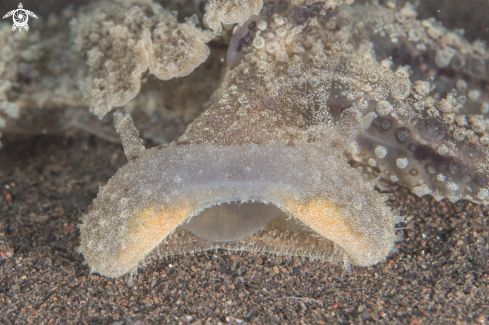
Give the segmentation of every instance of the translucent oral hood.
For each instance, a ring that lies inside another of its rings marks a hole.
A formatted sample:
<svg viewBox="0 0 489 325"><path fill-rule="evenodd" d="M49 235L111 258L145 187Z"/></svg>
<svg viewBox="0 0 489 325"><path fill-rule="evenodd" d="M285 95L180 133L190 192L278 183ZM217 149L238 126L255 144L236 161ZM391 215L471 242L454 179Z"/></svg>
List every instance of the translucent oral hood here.
<svg viewBox="0 0 489 325"><path fill-rule="evenodd" d="M383 260L393 246L395 215L384 205L385 197L373 190L373 183L365 181L359 171L352 168L343 161L314 145L297 147L261 145L227 146L202 145L173 145L140 151L138 157L119 170L101 190L90 212L84 217L81 232L82 241L80 249L93 271L109 276L120 276L136 268L146 256L175 233L184 229L203 239L215 243L214 247L227 247L226 242L241 242L274 222L282 222L287 230L287 220L305 225L314 236L332 243L334 250L344 255L354 265L371 265Z"/></svg>

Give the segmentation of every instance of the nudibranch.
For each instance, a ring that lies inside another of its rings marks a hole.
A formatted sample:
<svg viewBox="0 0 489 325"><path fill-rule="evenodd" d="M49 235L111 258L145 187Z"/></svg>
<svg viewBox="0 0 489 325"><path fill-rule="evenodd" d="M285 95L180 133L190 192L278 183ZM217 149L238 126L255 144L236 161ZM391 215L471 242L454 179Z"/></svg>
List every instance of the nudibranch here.
<svg viewBox="0 0 489 325"><path fill-rule="evenodd" d="M101 190L81 225L81 245L79 250L84 256L92 272L113 277L121 276L137 268L150 253L169 254L192 252L214 248L261 251L313 257L333 261L346 261L354 265L368 266L378 263L392 250L395 238L394 224L399 221L398 215L385 205L386 196L373 190L374 182L366 181L359 170L350 167L344 159L339 159L334 147L311 145L284 146L280 145L223 145L178 143L145 150L129 115L124 116L119 112L115 114L115 126L120 134L129 163L118 171ZM348 136L338 126L332 136L348 142Z"/></svg>

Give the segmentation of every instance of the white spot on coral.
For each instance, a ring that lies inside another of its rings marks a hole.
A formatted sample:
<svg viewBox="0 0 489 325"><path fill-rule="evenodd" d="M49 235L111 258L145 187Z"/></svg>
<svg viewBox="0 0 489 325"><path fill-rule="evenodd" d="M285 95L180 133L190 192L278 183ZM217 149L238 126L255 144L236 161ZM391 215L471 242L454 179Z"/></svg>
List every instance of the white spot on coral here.
<svg viewBox="0 0 489 325"><path fill-rule="evenodd" d="M362 127L364 131L368 130L369 129L371 125L373 120L378 116L375 112L371 112L366 115L362 117Z"/></svg>
<svg viewBox="0 0 489 325"><path fill-rule="evenodd" d="M399 81L401 82L394 83L391 87L391 94L394 99L398 100L402 100L406 99L409 95L410 91L410 85L409 81Z"/></svg>
<svg viewBox="0 0 489 325"><path fill-rule="evenodd" d="M415 82L415 87L414 85L415 90L418 94L422 96L426 96L430 93L431 89L431 86L429 81L423 81L419 80Z"/></svg>
<svg viewBox="0 0 489 325"><path fill-rule="evenodd" d="M385 116L392 112L393 108L391 104L387 101L386 100L382 100L377 103L376 112L381 116Z"/></svg>
<svg viewBox="0 0 489 325"><path fill-rule="evenodd" d="M427 49L427 48L426 44L422 43L418 43L417 45L416 43L416 49L420 51L426 51Z"/></svg>
<svg viewBox="0 0 489 325"><path fill-rule="evenodd" d="M489 113L489 103L485 102L481 105L481 109L480 109L482 114L485 114Z"/></svg>
<svg viewBox="0 0 489 325"><path fill-rule="evenodd" d="M222 30L221 24L231 24L244 22L253 14L257 15L260 11L263 5L263 0L257 0L235 1L231 0L212 0L207 2L206 9L206 13L204 16L204 23L215 31L220 33Z"/></svg>
<svg viewBox="0 0 489 325"><path fill-rule="evenodd" d="M368 163L371 167L376 167L377 165L377 161L374 159L373 158L369 158Z"/></svg>
<svg viewBox="0 0 489 325"><path fill-rule="evenodd" d="M425 195L431 194L432 192L432 191L427 184L423 184L421 185L420 185L413 187L412 191L418 196L421 197Z"/></svg>
<svg viewBox="0 0 489 325"><path fill-rule="evenodd" d="M266 48L267 52L272 54L276 52L280 45L279 44L279 43L275 41L271 41L266 43Z"/></svg>
<svg viewBox="0 0 489 325"><path fill-rule="evenodd" d="M119 204L122 206L124 206L128 203L129 199L127 198L122 198L119 200Z"/></svg>
<svg viewBox="0 0 489 325"><path fill-rule="evenodd" d="M422 34L422 32L420 30L413 28L408 31L408 33L409 39L413 42L417 42L421 40Z"/></svg>
<svg viewBox="0 0 489 325"><path fill-rule="evenodd" d="M267 29L267 22L262 20L258 22L256 26L259 30L263 31Z"/></svg>
<svg viewBox="0 0 489 325"><path fill-rule="evenodd" d="M489 196L489 190L487 189L482 189L477 193L477 197L481 200L484 200L488 198Z"/></svg>
<svg viewBox="0 0 489 325"><path fill-rule="evenodd" d="M410 75L409 71L409 67L407 66L401 66L396 70L395 74L397 77L405 79L408 79Z"/></svg>
<svg viewBox="0 0 489 325"><path fill-rule="evenodd" d="M445 180L445 176L443 174L439 173L436 177L437 181L440 182L444 182Z"/></svg>
<svg viewBox="0 0 489 325"><path fill-rule="evenodd" d="M265 45L265 40L264 38L260 36L256 36L253 41L253 46L258 49L263 48Z"/></svg>
<svg viewBox="0 0 489 325"><path fill-rule="evenodd" d="M363 99L359 100L357 104L359 109L362 110L364 110L368 108L368 101L367 101ZM375 118L377 117L376 115Z"/></svg>
<svg viewBox="0 0 489 325"><path fill-rule="evenodd" d="M489 143L489 137L485 135L485 136L480 137L479 142L480 140L480 143L484 145L488 145Z"/></svg>
<svg viewBox="0 0 489 325"><path fill-rule="evenodd" d="M380 146L380 145L375 148L375 152L374 150L376 156L381 159L382 158L384 158L387 154L387 150L384 146Z"/></svg>
<svg viewBox="0 0 489 325"><path fill-rule="evenodd" d="M280 37L284 36L286 34L286 30L283 28L281 27L276 29L276 34Z"/></svg>
<svg viewBox="0 0 489 325"><path fill-rule="evenodd" d="M370 74L368 78L370 82L375 83L379 81L379 76L378 74L374 72L373 74L372 72L371 76Z"/></svg>
<svg viewBox="0 0 489 325"><path fill-rule="evenodd" d="M396 161L396 166L400 169L404 169L408 166L409 162L407 158L398 158Z"/></svg>
<svg viewBox="0 0 489 325"><path fill-rule="evenodd" d="M447 67L450 63L456 52L455 50L449 47L446 47L442 49L439 49L436 51L434 60L436 65L441 68L443 68Z"/></svg>
<svg viewBox="0 0 489 325"><path fill-rule="evenodd" d="M5 114L11 118L18 118L19 116L19 111L20 111L19 107L16 103L6 102L2 102L1 104L0 102L0 107L5 113Z"/></svg>
<svg viewBox="0 0 489 325"><path fill-rule="evenodd" d="M458 185L454 182L452 181L448 181L446 184L447 189L451 191L456 191L458 189Z"/></svg>
<svg viewBox="0 0 489 325"><path fill-rule="evenodd" d="M437 152L438 153L443 156L447 156L449 152L449 148L444 144L443 144L438 147Z"/></svg>
<svg viewBox="0 0 489 325"><path fill-rule="evenodd" d="M468 95L467 95L469 99L473 100L477 100L479 99L481 95L481 91L477 89L471 89L473 90L469 90Z"/></svg>
<svg viewBox="0 0 489 325"><path fill-rule="evenodd" d="M273 22L278 25L279 25L279 26L284 24L284 18L277 14L275 14L273 18Z"/></svg>
<svg viewBox="0 0 489 325"><path fill-rule="evenodd" d="M459 79L458 81L457 79L456 86L457 90L462 91L466 91L468 87L468 86L467 82L463 79Z"/></svg>
<svg viewBox="0 0 489 325"><path fill-rule="evenodd" d="M385 69L390 69L392 65L392 61L389 59L385 59L380 62L382 67L387 68Z"/></svg>

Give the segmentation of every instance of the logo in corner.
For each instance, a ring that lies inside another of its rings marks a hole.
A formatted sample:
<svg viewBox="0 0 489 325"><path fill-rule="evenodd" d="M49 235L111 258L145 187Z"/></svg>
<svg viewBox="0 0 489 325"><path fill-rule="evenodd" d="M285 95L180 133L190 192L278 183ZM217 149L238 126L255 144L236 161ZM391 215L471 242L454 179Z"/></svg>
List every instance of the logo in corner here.
<svg viewBox="0 0 489 325"><path fill-rule="evenodd" d="M22 3L19 3L18 8L7 13L7 14L3 16L3 19L7 18L11 16L13 17L13 21L12 30L15 31L18 27L19 31L21 31L23 27L27 32L29 29L29 27L27 23L28 21L28 16L30 16L37 19L38 17L32 12L28 10L23 9L23 7Z"/></svg>

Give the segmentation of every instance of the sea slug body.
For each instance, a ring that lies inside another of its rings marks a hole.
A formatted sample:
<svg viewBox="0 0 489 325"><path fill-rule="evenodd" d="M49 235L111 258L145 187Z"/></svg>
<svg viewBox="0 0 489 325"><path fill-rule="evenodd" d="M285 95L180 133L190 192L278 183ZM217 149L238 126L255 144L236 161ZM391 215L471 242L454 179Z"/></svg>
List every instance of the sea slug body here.
<svg viewBox="0 0 489 325"><path fill-rule="evenodd" d="M101 190L90 211L83 219L80 250L93 272L112 277L120 276L137 268L152 251L180 227L213 243L213 247L225 247L228 242L241 241L281 216L296 220L322 240L330 243L328 251L322 255L329 260L347 260L354 265L366 266L378 263L392 250L395 237L394 226L398 216L384 204L386 197L372 190L374 183L365 181L360 172L316 145L291 147L267 145L220 146L207 144L195 145L171 145L145 150L135 141L126 141L124 134L128 135L132 132L121 132L130 162L118 171ZM119 128L134 129L129 116L122 118L120 114L116 120Z"/></svg>

